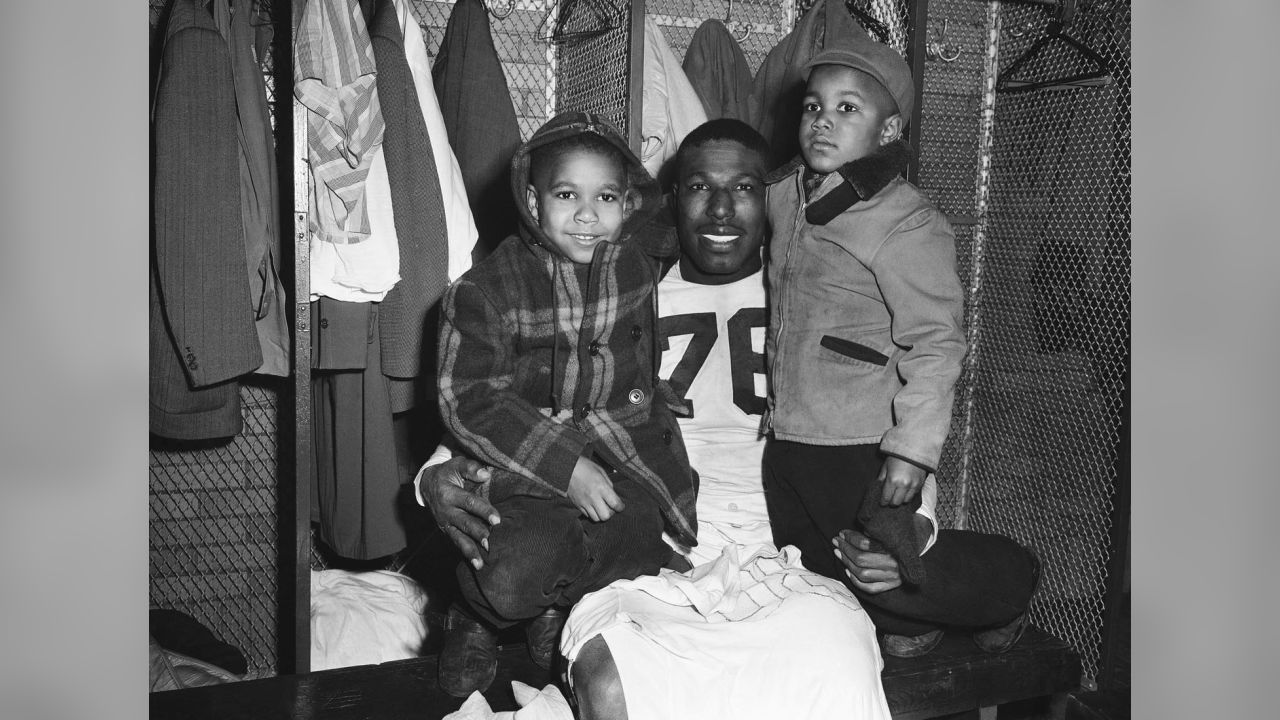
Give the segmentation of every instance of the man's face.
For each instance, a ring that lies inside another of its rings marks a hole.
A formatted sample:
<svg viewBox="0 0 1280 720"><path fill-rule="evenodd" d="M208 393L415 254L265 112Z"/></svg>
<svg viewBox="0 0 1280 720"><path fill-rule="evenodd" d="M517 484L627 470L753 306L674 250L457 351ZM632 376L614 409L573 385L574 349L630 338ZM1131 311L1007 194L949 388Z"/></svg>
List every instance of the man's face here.
<svg viewBox="0 0 1280 720"><path fill-rule="evenodd" d="M712 140L690 150L682 162L676 182L677 230L685 267L689 262L700 272L708 275L745 277L760 267L762 245L768 230L765 206L765 159L758 153L733 140Z"/></svg>

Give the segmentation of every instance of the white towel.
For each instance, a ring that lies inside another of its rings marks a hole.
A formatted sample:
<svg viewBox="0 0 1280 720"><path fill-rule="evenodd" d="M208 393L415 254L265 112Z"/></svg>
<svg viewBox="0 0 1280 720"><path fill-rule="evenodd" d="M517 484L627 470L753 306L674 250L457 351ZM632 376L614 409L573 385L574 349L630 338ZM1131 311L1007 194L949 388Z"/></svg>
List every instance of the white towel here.
<svg viewBox="0 0 1280 720"><path fill-rule="evenodd" d="M458 710L446 716L443 720L573 720L573 714L566 699L554 685L548 684L541 692L518 681L512 681L513 693L521 709L514 711L494 712L482 695L478 692L473 692Z"/></svg>

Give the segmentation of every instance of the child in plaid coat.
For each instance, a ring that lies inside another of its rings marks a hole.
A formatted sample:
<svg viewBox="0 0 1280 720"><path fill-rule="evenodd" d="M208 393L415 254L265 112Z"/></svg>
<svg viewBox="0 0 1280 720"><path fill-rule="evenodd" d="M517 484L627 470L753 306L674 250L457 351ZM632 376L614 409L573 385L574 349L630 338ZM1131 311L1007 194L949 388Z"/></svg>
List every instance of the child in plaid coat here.
<svg viewBox="0 0 1280 720"><path fill-rule="evenodd" d="M450 611L497 629L571 605L585 594L615 581L657 572L672 555L661 537L664 529L681 545L696 546L695 482L676 420L656 381L655 292L661 260L678 252L672 233L638 232L660 207L660 189L614 129L592 114L573 112L554 117L517 151L512 163L512 187L521 208L522 228L456 283L444 297L439 352L440 409L447 428L474 457L495 467L487 498L501 512L502 522L493 528L482 568L460 565L458 573L465 607ZM466 694L475 684L459 682L455 692Z"/></svg>

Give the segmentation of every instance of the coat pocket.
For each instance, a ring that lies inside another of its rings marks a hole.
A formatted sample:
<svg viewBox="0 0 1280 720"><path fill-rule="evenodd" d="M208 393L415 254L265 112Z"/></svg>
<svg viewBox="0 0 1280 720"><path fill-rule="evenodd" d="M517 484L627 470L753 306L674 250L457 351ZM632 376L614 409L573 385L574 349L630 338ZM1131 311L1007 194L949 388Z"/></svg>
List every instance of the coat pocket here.
<svg viewBox="0 0 1280 720"><path fill-rule="evenodd" d="M829 335L824 335L819 342L821 346L843 356L883 367L889 363L889 357L867 346L855 342Z"/></svg>

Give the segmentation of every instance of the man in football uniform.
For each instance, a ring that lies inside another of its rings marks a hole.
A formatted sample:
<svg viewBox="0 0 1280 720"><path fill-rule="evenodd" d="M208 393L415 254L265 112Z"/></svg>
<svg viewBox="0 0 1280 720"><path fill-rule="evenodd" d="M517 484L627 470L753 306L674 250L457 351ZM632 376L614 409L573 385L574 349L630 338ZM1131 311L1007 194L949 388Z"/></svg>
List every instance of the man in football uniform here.
<svg viewBox="0 0 1280 720"><path fill-rule="evenodd" d="M701 476L697 503L698 545L690 549L671 545L693 568L618 582L587 596L573 608L560 643L583 718L659 718L890 717L879 679L882 663L873 620L845 584L806 569L795 547L777 548L773 543L762 482L761 416L766 405L764 339L768 320L761 251L768 236L764 179L769 148L756 131L739 121L712 120L688 134L674 160L673 217L682 255L658 284L660 377L668 381L685 413L678 421L692 465ZM483 498L486 469L441 447L416 478L419 502L430 508L438 524L471 562L483 564L487 526L501 520ZM831 548L847 568L847 581L864 599L897 597L901 579L895 561L852 531L844 531ZM928 477L916 519L927 553L937 540L935 481Z"/></svg>

